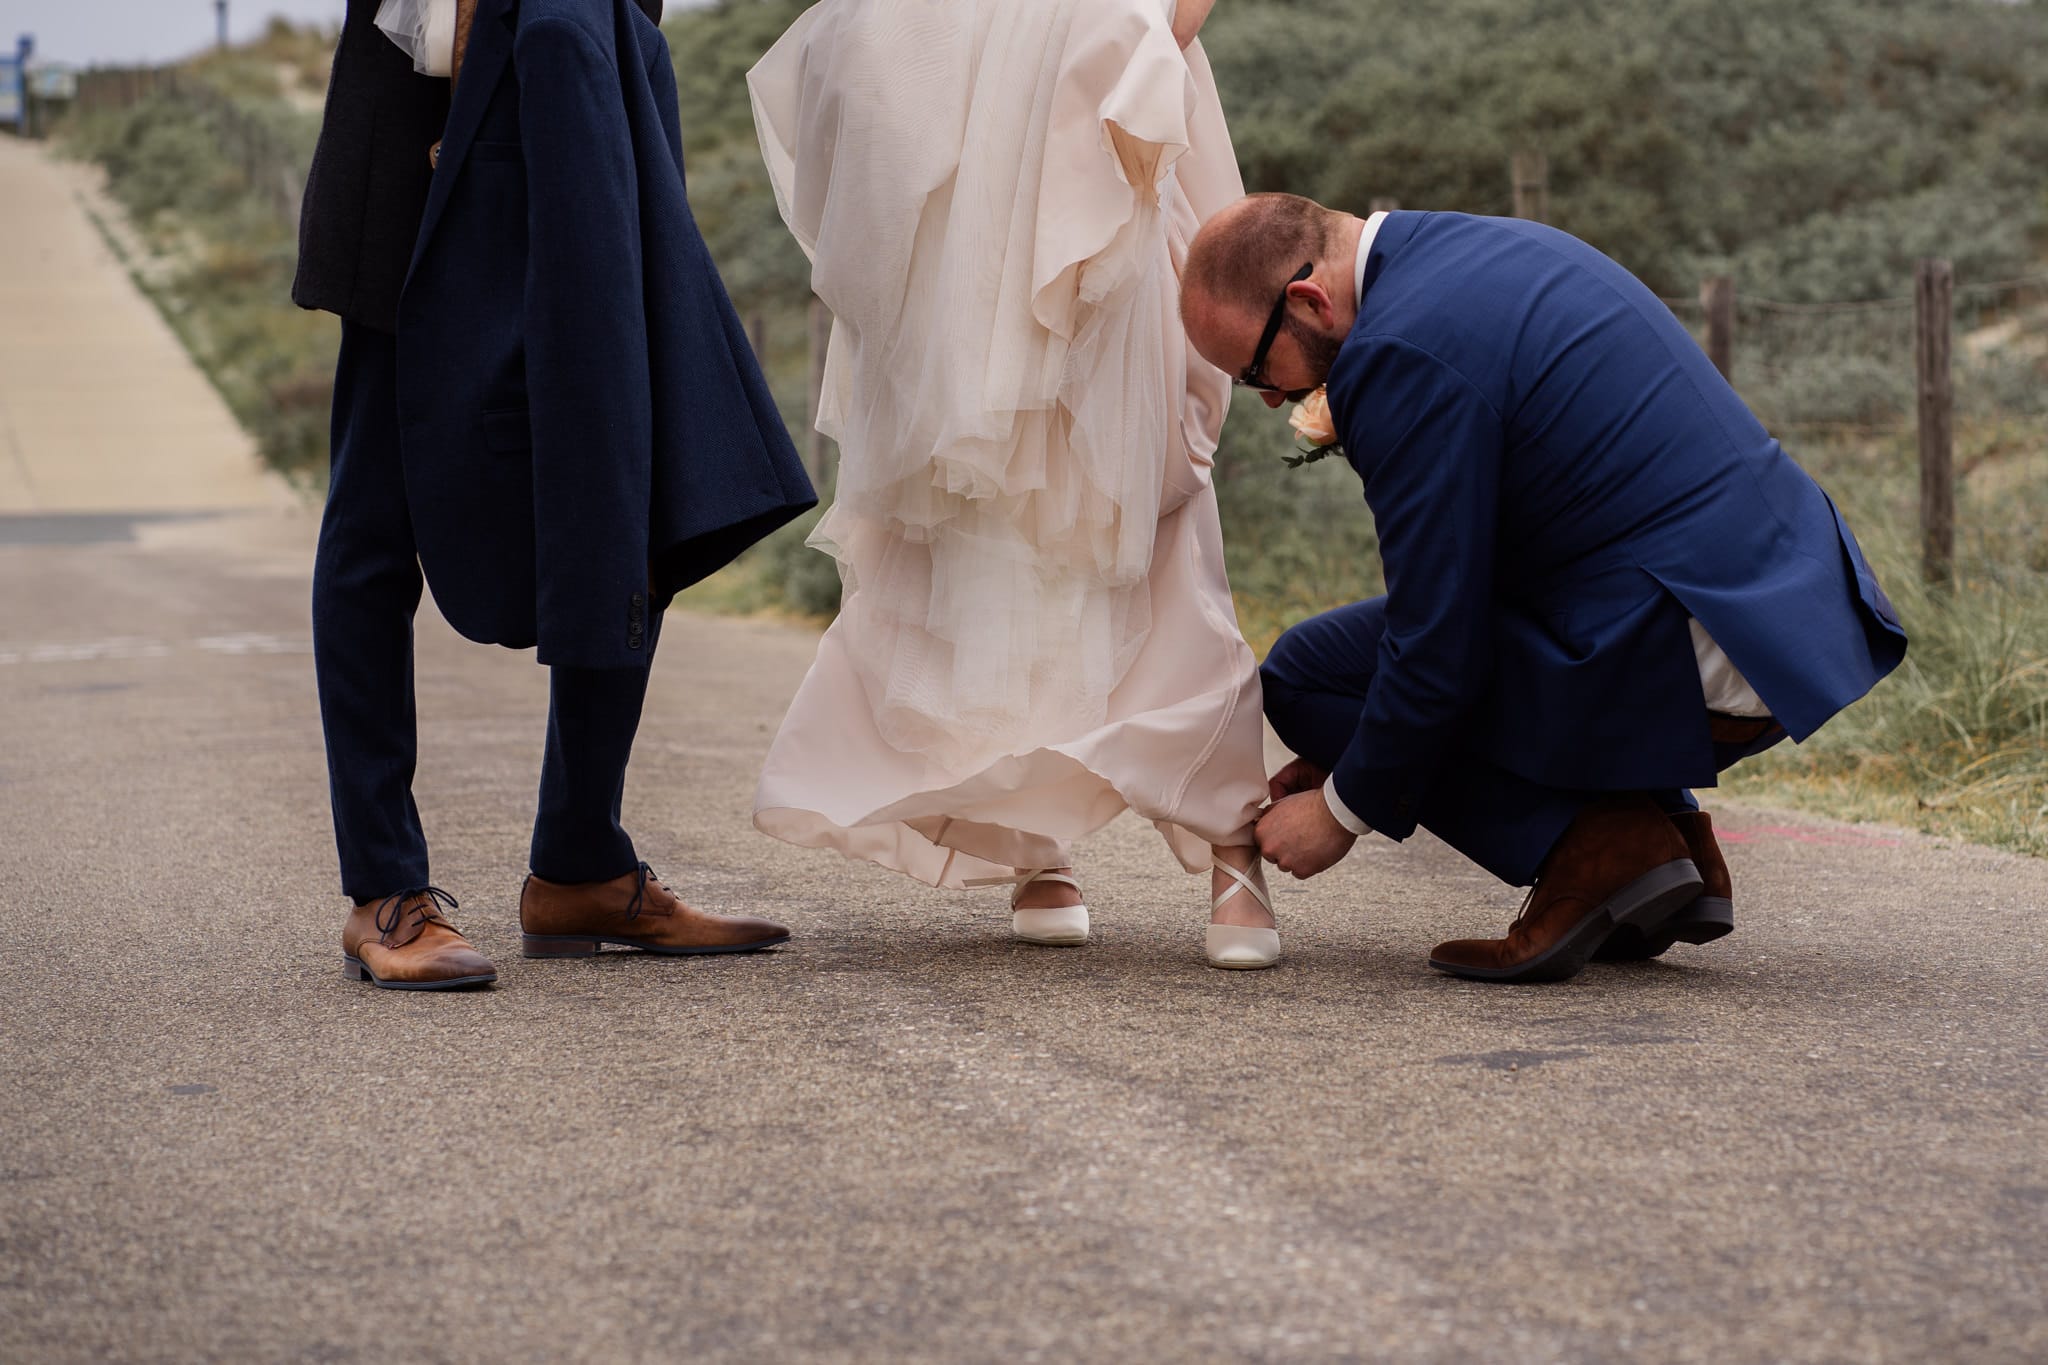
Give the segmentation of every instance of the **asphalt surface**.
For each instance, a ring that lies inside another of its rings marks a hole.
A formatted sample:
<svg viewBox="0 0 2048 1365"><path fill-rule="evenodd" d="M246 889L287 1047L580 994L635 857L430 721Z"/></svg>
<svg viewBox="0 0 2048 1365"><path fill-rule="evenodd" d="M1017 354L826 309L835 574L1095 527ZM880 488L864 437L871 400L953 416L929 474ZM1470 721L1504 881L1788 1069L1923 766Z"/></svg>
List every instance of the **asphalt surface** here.
<svg viewBox="0 0 2048 1365"><path fill-rule="evenodd" d="M643 854L701 904L782 918L795 941L757 957L527 962L517 957L516 903L540 758L546 677L527 657L462 643L427 610L419 639L420 793L440 882L503 975L494 990L439 996L380 992L346 979L307 626L310 514L111 504L108 492L0 522L0 1360L859 1360L2032 1361L2048 1357L2048 1008L2043 1002L2048 864L1903 833L1721 806L1741 927L1721 943L1543 988L1484 987L1428 970L1432 943L1505 926L1519 898L1430 841L1365 841L1343 867L1278 897L1288 957L1269 973L1217 973L1201 963L1204 891L1136 820L1118 822L1080 852L1099 937L1082 950L1012 944L1001 893L941 893L753 834L746 813L758 762L815 644L803 628L679 614L668 624L626 798Z"/></svg>

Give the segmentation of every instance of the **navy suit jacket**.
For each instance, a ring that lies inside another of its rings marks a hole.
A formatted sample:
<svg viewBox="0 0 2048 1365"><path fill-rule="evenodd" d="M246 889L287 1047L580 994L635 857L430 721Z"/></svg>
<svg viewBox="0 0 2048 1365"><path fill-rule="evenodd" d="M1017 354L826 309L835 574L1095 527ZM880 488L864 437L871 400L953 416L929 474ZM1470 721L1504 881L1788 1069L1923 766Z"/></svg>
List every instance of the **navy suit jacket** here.
<svg viewBox="0 0 2048 1365"><path fill-rule="evenodd" d="M1700 622L1795 740L1803 739L1899 664L1906 638L1852 535L1824 491L1779 448L1663 303L1619 265L1566 233L1526 221L1398 211L1384 221L1370 251L1361 312L1328 377L1331 411L1377 524L1387 582L1386 630L1358 729L1333 777L1344 804L1382 833L1405 838L1444 756L1464 750L1547 786L1618 791L1713 785L1717 766L1687 618Z"/></svg>
<svg viewBox="0 0 2048 1365"><path fill-rule="evenodd" d="M444 616L470 639L538 649L541 663L603 668L644 664L649 614L766 533L816 504L814 494L695 224L685 196L677 97L666 41L632 0L480 0L398 312L398 401L407 494L423 569Z"/></svg>

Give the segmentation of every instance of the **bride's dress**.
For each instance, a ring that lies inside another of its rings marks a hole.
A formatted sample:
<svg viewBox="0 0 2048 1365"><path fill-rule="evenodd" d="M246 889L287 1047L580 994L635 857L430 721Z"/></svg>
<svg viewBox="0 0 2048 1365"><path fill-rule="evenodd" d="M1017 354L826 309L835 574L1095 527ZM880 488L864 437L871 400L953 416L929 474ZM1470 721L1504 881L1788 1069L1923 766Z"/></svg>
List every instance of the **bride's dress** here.
<svg viewBox="0 0 2048 1365"><path fill-rule="evenodd" d="M1155 821L1186 868L1207 870L1210 844L1242 844L1265 791L1258 678L1228 595L1211 468L1230 383L1189 348L1178 320L1176 272L1199 222L1243 192L1206 57L1173 41L1171 0L827 0L807 11L749 75L760 139L784 218L813 261L813 288L834 315L819 425L842 449L835 502L812 540L839 560L845 601L771 748L756 799L756 826L789 842L840 849L937 885L1068 862L1066 845L1130 808Z"/></svg>

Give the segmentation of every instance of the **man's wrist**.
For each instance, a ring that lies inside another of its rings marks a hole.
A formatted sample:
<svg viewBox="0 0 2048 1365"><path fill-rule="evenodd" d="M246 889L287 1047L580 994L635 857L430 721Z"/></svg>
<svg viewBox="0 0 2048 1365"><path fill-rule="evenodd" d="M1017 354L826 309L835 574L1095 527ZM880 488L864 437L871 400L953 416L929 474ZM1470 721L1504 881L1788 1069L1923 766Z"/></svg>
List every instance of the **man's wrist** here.
<svg viewBox="0 0 2048 1365"><path fill-rule="evenodd" d="M1321 786L1321 791L1329 811L1340 825L1355 836L1362 836L1371 832L1371 827L1350 810L1337 792L1334 775Z"/></svg>

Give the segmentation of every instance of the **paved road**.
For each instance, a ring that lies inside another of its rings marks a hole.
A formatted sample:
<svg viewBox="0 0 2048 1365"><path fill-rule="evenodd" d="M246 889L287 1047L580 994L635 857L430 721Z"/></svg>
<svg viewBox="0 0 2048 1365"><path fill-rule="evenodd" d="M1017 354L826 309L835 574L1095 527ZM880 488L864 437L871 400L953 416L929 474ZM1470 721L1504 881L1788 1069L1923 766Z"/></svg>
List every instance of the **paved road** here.
<svg viewBox="0 0 2048 1365"><path fill-rule="evenodd" d="M271 511L177 518L132 501L120 513L0 516L0 1360L272 1360L2038 1360L2047 1355L2048 1009L2043 1002L2048 864L1893 832L1725 808L1743 928L1721 944L1544 988L1491 988L1430 973L1430 944L1506 923L1517 899L1429 841L1367 843L1344 867L1281 900L1290 957L1271 973L1220 974L1200 964L1201 891L1134 820L1111 827L1082 853L1101 937L1082 951L1007 943L1000 897L935 893L753 835L744 817L756 765L813 646L802 629L681 614L666 636L627 798L644 854L705 903L785 918L798 935L786 950L727 961L520 961L515 902L540 754L545 678L526 658L462 643L429 614L420 627L421 793L440 880L504 975L494 991L437 997L379 993L344 979L306 620L311 517Z"/></svg>

